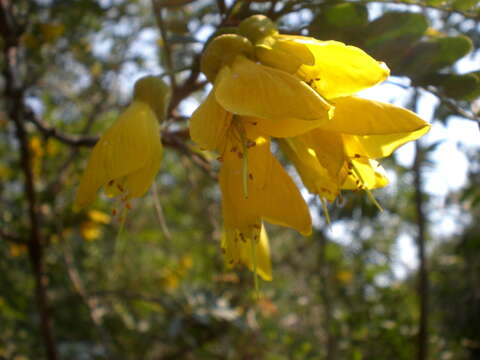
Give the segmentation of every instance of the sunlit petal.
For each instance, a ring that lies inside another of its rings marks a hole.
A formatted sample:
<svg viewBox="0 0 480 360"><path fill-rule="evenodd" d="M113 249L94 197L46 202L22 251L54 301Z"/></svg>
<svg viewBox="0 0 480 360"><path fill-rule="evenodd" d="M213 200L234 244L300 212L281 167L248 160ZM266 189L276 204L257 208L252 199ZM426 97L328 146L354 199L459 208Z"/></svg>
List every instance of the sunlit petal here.
<svg viewBox="0 0 480 360"><path fill-rule="evenodd" d="M215 88L216 99L223 108L235 114L265 118L290 118L306 120L328 120L328 111L331 106L306 84L288 73L255 63L239 55L231 67L224 66L217 77Z"/></svg>
<svg viewBox="0 0 480 360"><path fill-rule="evenodd" d="M302 66L299 70L298 74L309 83L323 96L329 99L351 95L361 90L375 85L385 80L389 75L389 70L384 63L378 62L367 54L362 50L353 46L348 46L340 42L334 41L321 41L310 38L293 40L306 45L315 57L315 66Z"/></svg>
<svg viewBox="0 0 480 360"><path fill-rule="evenodd" d="M212 90L206 99L195 111L192 115L190 121L190 135L193 141L195 141L201 148L212 150L218 149L230 124L232 115L221 107L217 102L213 91Z"/></svg>

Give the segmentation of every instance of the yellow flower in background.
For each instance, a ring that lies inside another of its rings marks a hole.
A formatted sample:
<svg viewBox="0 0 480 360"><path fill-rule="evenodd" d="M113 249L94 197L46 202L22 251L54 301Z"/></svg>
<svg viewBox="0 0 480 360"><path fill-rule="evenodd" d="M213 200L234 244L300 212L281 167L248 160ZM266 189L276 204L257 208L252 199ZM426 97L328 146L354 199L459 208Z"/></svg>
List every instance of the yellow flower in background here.
<svg viewBox="0 0 480 360"><path fill-rule="evenodd" d="M136 82L134 100L100 139L93 149L85 171L81 179L74 203L74 208L79 209L87 205L95 199L97 191L103 186L108 196L115 196L119 195L127 208L129 199L143 196L149 188L159 170L162 154L162 148L159 123L163 118L170 93L168 88L160 79L153 77L145 77ZM157 96L156 102L152 102L152 93ZM145 87L150 88L151 92L145 91Z"/></svg>

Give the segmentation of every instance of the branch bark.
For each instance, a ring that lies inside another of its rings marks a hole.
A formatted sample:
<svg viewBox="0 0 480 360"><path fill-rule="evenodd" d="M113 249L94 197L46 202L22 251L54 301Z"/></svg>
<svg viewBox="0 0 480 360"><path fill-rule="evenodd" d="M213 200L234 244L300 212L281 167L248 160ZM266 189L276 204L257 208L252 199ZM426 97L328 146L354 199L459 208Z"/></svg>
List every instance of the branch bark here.
<svg viewBox="0 0 480 360"><path fill-rule="evenodd" d="M417 237L418 259L419 263L418 276L417 291L419 302L420 317L419 320L419 327L417 337L417 360L426 360L428 357L428 349L429 333L428 329L429 307L429 283L427 263L426 252L426 224L427 220L424 212L423 185L421 169L423 158L423 154L421 146L418 141L415 144L415 157L413 167L414 176L415 198L416 219L417 227Z"/></svg>
<svg viewBox="0 0 480 360"><path fill-rule="evenodd" d="M22 33L22 29L18 25L14 16L12 6L8 0L0 0L0 29L4 42L4 66L2 70L5 83L4 97L9 118L14 124L20 149L20 163L24 178L24 186L27 202L30 230L27 243L29 257L35 281L35 297L40 316L40 332L43 337L48 360L54 360L58 359L56 346L53 335L50 309L48 304L47 291L44 263L44 245L41 238L39 213L35 188L34 174L32 170L31 158L28 135L25 126L25 118L24 89L19 83L17 76L18 50L18 40Z"/></svg>
<svg viewBox="0 0 480 360"><path fill-rule="evenodd" d="M323 322L323 326L326 338L326 351L325 360L335 360L337 351L337 341L333 329L334 316L333 318L333 307L334 309L332 298L330 291L329 270L326 255L326 249L328 241L327 237L323 233L319 232L319 247L318 261L320 281L322 287L320 296L322 300L324 310L323 312L325 317Z"/></svg>

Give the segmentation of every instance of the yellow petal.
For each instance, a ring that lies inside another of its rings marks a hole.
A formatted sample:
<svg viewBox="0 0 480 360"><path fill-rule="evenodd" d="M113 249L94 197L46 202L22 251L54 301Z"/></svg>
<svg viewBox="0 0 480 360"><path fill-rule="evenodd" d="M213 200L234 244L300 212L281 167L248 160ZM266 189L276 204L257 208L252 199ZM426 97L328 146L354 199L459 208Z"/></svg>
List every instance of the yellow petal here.
<svg viewBox="0 0 480 360"><path fill-rule="evenodd" d="M335 110L332 120L321 125L323 130L335 131L355 135L389 135L397 134L401 137L411 133L418 137L422 136L429 129L430 125L413 112L409 110L386 103L354 97L339 98L334 100Z"/></svg>
<svg viewBox="0 0 480 360"><path fill-rule="evenodd" d="M413 132L401 134L379 135L365 136L343 135L345 149L345 153L350 157L361 156L373 159L383 158L388 156L399 147L410 141L415 140L425 134L429 130L429 126Z"/></svg>
<svg viewBox="0 0 480 360"><path fill-rule="evenodd" d="M240 115L264 118L293 118L305 120L328 120L328 111L331 106L306 84L288 73L255 63L242 56L238 56L231 67L224 66L218 75L215 87L215 96L220 105L228 111Z"/></svg>
<svg viewBox="0 0 480 360"><path fill-rule="evenodd" d="M229 227L235 228L244 233L249 233L254 225L264 218L272 223L293 228L306 235L311 232L311 221L307 205L292 180L271 153L268 138L256 137L256 145L248 149L248 174L247 179L248 197L245 198L243 169L244 163L244 152L238 140L240 136L237 127L243 125L246 129L246 133L249 138L255 138L251 125L239 124L234 120L227 136L227 144L223 157L223 162L219 176L219 180L222 193L222 206L225 225Z"/></svg>
<svg viewBox="0 0 480 360"><path fill-rule="evenodd" d="M231 121L232 115L221 107L217 102L213 91L212 90L206 99L194 112L190 120L190 135L193 141L195 141L201 148L212 150L218 149L223 140Z"/></svg>
<svg viewBox="0 0 480 360"><path fill-rule="evenodd" d="M311 83L314 88L323 96L329 99L351 95L361 90L375 85L386 79L389 75L389 71L385 64L377 61L371 57L362 50L353 46L347 46L341 42L333 41L321 41L310 38L293 40L306 45L315 57L315 66L302 66L299 70L298 74L306 81Z"/></svg>
<svg viewBox="0 0 480 360"><path fill-rule="evenodd" d="M152 142L158 136L159 128L156 118L149 106L142 102L134 101L100 139L93 149L85 171L82 177L75 199L74 207L78 209L93 201L99 188L110 181L121 178L144 167L151 157L153 149Z"/></svg>
<svg viewBox="0 0 480 360"><path fill-rule="evenodd" d="M325 123L325 120L311 121L297 119L293 119L279 118L271 119L265 118L263 119L251 117L247 117L249 122L257 124L258 131L269 135L273 137L279 138L294 137L305 133L311 130L316 128Z"/></svg>
<svg viewBox="0 0 480 360"><path fill-rule="evenodd" d="M270 37L265 39L264 42L255 46L255 55L260 62L264 64L287 72L291 74L295 74L301 65L314 65L315 59L313 55L306 45L299 42L291 41L283 39L280 35L275 37Z"/></svg>
<svg viewBox="0 0 480 360"><path fill-rule="evenodd" d="M341 168L344 166L346 158L345 156L343 140L341 134L334 132L325 131L317 128L305 134L297 137L303 141L309 152L313 152L322 166L327 170L332 179L337 179Z"/></svg>
<svg viewBox="0 0 480 360"><path fill-rule="evenodd" d="M225 225L229 227L235 228L242 232L250 232L252 225L259 222L262 214L259 205L261 201L261 194L265 187L267 180L271 173L272 156L270 152L270 143L269 139L258 136L250 129L243 127L243 124L236 119L227 133L226 140L226 146L223 153L223 162L219 176L219 181L222 193L222 206ZM243 172L243 167L245 164L245 150L240 141L241 136L239 131L245 131L245 137L251 141L255 141L255 146L248 148L247 152L248 162L248 174L247 179L244 179ZM246 199L244 192L244 181L247 180L248 196Z"/></svg>
<svg viewBox="0 0 480 360"><path fill-rule="evenodd" d="M256 273L266 281L272 281L272 275L269 243L267 234L263 225L261 226L260 237L255 243L255 253L256 257L255 262L252 256L252 239L247 237L239 237L239 231L233 228L226 227L222 235L221 246L224 253L226 265L230 267L240 264L247 266L252 271L254 271L255 263L256 261Z"/></svg>
<svg viewBox="0 0 480 360"><path fill-rule="evenodd" d="M150 156L145 165L140 169L128 175L125 180L125 187L128 191L128 198L141 197L147 192L160 168L163 150L158 130L152 132L151 147L152 145Z"/></svg>
<svg viewBox="0 0 480 360"><path fill-rule="evenodd" d="M311 219L308 207L300 192L294 182L276 159L272 158L272 163L271 172L265 187L265 191L263 192L260 205L263 218L271 223L295 229L305 236L311 234Z"/></svg>
<svg viewBox="0 0 480 360"><path fill-rule="evenodd" d="M331 202L334 200L339 193L339 187L334 178L333 180L325 167L322 166L317 157L315 151L307 147L304 141L300 137L293 139L286 139L279 142L282 150L295 167L305 186L311 193L317 194Z"/></svg>

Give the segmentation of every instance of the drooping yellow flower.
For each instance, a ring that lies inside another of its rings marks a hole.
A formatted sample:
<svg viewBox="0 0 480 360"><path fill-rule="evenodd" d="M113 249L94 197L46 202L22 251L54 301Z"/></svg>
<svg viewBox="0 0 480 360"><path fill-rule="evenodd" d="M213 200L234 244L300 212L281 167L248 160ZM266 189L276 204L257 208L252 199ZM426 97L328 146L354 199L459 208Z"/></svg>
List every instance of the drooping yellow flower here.
<svg viewBox="0 0 480 360"><path fill-rule="evenodd" d="M204 71L214 83L214 87L206 99L193 114L190 121L190 134L193 140L204 149L215 150L220 153L222 164L219 177L222 194L222 206L226 232L224 243L227 259L234 260L234 264L244 264L252 269L253 259L246 257L246 247L242 245L234 246L235 239L256 244L259 256L269 256L265 251L265 246L260 244L262 220L293 228L304 234L311 233L311 220L307 205L292 180L271 153L269 132L273 132L276 125L262 127L261 133L256 128L268 118L277 118L291 126L290 136L312 129L311 123L320 123L329 120L331 107L314 91L308 85L289 74L257 63L247 57L248 52L228 56L227 51L232 43L242 44L232 49L244 49L249 41L235 35L224 35L212 41L202 59ZM258 258L260 264L256 272L265 279L271 278L270 270L266 272L267 259ZM217 50L221 55L221 59L217 59ZM219 51L216 46L224 50Z"/></svg>
<svg viewBox="0 0 480 360"><path fill-rule="evenodd" d="M397 148L407 142L412 141L424 135L431 126L411 111L388 104L354 97L343 97L335 100L335 114L330 122L300 136L283 141L282 147L296 168L309 191L329 200L333 201L341 189L366 190L382 187L388 184L388 180L385 176L385 172L375 160L388 156Z"/></svg>
<svg viewBox="0 0 480 360"><path fill-rule="evenodd" d="M377 61L360 49L335 41L321 41L310 37L283 35L279 34L273 21L261 15L254 15L244 20L240 25L240 32L254 43L255 56L261 63L294 75L303 80L316 92L336 109L331 120L318 123L312 122L313 127L307 133L282 141L281 146L297 169L306 187L312 192L331 201L338 195L341 189L360 189L369 190L387 185L388 181L383 170L375 159L388 156L397 148L407 142L421 137L428 131L430 126L412 112L392 105L358 98L350 95L377 84L389 77L389 71L385 64ZM259 124L258 130L263 132L263 127L268 127L272 136L282 138L290 138L292 131L291 124L285 121L268 118Z"/></svg>
<svg viewBox="0 0 480 360"><path fill-rule="evenodd" d="M160 79L153 77L145 77L136 82L134 100L100 139L93 149L85 171L81 179L74 203L74 208L79 209L87 205L95 199L97 191L104 185L107 195L112 196L120 195L126 206L129 199L142 196L146 193L159 169L161 160L162 152L159 123L163 118L170 92L168 88ZM150 101L151 91L158 96L154 104ZM145 91L145 87L150 87L150 92Z"/></svg>
<svg viewBox="0 0 480 360"><path fill-rule="evenodd" d="M290 74L256 62L253 56L253 45L244 37L233 34L224 34L211 41L207 47L202 57L202 69L214 86L206 100L193 114L190 125L190 133L193 140L206 149L210 148L212 139L216 138L219 127L215 123L219 113L225 115L224 110L231 114L259 118L259 123L268 118L272 122L271 126L263 126L262 131L268 135L275 130L276 122L282 122L288 124L291 130L288 136L293 136L304 132L324 122L328 121L331 116L333 107L329 104L305 82ZM210 118L208 122L204 122L197 120L206 117ZM209 143L201 143L210 136Z"/></svg>
<svg viewBox="0 0 480 360"><path fill-rule="evenodd" d="M203 149L219 151L222 162L219 179L222 192L222 204L225 229L223 244L229 243L227 260L243 264L252 269L250 260L246 256L246 246L232 246L235 240L258 245L249 247L256 250L259 245L262 220L296 229L304 234L310 233L311 223L308 208L292 180L270 152L270 137L286 138L281 145L298 170L303 181L309 190L332 202L342 189L369 189L384 186L389 182L375 159L387 156L397 147L424 134L428 129L428 125L411 112L386 104L359 99L350 95L385 80L389 74L388 68L358 48L334 41L320 41L312 38L279 34L273 22L262 16L252 16L241 23L237 34L221 35L211 41L202 57L201 68L213 85L212 91L191 117L190 132L192 139Z"/></svg>
<svg viewBox="0 0 480 360"><path fill-rule="evenodd" d="M329 99L351 95L361 90L375 85L386 79L389 75L389 69L384 63L376 61L361 49L353 46L349 46L337 41L323 41L310 37L286 35L279 34L274 23L264 15L254 15L244 20L240 25L240 33L249 38L254 44L255 56L261 63L297 76L304 81L324 98Z"/></svg>
<svg viewBox="0 0 480 360"><path fill-rule="evenodd" d="M220 170L219 179L222 195L222 204L224 221L226 228L234 228L246 236L259 232L262 219L271 223L292 228L305 235L311 234L311 220L307 205L293 181L280 164L273 156L270 150L270 138L256 132L255 125L249 122L249 118L234 117L231 125L226 133L222 153L222 165Z"/></svg>

